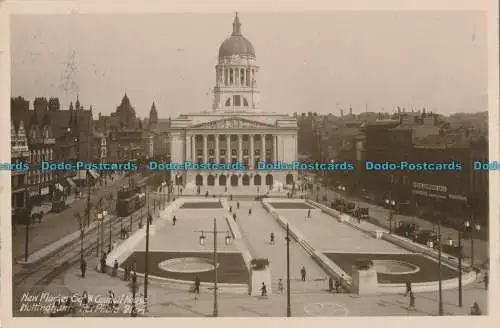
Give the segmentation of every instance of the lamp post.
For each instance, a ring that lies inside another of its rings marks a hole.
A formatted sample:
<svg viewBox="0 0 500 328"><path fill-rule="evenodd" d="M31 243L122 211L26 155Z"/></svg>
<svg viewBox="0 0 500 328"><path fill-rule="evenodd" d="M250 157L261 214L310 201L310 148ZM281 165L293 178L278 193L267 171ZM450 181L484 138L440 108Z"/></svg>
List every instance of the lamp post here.
<svg viewBox="0 0 500 328"><path fill-rule="evenodd" d="M287 317L291 317L292 316L291 312L290 281L290 242L289 229L289 225L287 222L286 237L286 260L287 270L286 268L287 276Z"/></svg>
<svg viewBox="0 0 500 328"><path fill-rule="evenodd" d="M148 285L149 265L149 233L151 218L151 214L148 210L148 216L146 226L146 239L145 252L146 250L145 257L145 265L144 286L144 297L146 309L147 309L148 305Z"/></svg>
<svg viewBox="0 0 500 328"><path fill-rule="evenodd" d="M459 289L458 294L458 306L462 308L462 255L463 257L462 250L462 240L463 234L462 229L459 229L458 232L458 275L459 273L458 280Z"/></svg>
<svg viewBox="0 0 500 328"><path fill-rule="evenodd" d="M442 239L441 232L441 218L439 215L438 224L438 268L439 298L439 303L438 314L439 316L443 316L443 311L442 292L442 275L441 271L442 265L442 246L441 237Z"/></svg>
<svg viewBox="0 0 500 328"><path fill-rule="evenodd" d="M479 232L481 228L480 224L476 222L473 215L471 215L471 220L466 220L465 223L465 229L469 234L470 241L471 245L471 262L470 267L473 268L474 266L474 238L475 232Z"/></svg>
<svg viewBox="0 0 500 328"><path fill-rule="evenodd" d="M206 237L205 234L213 234L213 255L214 277L214 296L213 313L213 317L218 317L218 283L217 248L217 234L225 234L225 244L230 245L232 241L229 231L217 231L217 220L218 219L214 218L213 223L213 230L197 230L194 232L200 232L201 234L199 238L199 242L201 246L204 246Z"/></svg>
<svg viewBox="0 0 500 328"><path fill-rule="evenodd" d="M389 195L389 198L385 200L386 207L389 209L389 234L392 234L392 228L393 214L393 210L396 206L396 201L392 199L391 195Z"/></svg>
<svg viewBox="0 0 500 328"><path fill-rule="evenodd" d="M98 227L97 236L97 242L96 253L96 257L100 258L99 257L100 255L100 250L102 251L101 243L100 240L100 236L102 228L101 223L103 220L103 213L99 211L97 214L97 229Z"/></svg>

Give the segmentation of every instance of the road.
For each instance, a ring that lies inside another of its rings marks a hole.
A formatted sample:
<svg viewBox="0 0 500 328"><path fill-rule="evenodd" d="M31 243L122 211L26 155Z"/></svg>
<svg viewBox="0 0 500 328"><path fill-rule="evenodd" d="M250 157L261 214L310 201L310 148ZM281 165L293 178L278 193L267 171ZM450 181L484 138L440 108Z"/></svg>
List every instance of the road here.
<svg viewBox="0 0 500 328"><path fill-rule="evenodd" d="M66 209L60 213L49 213L45 214L42 223L38 223L30 225L29 230L29 252L30 254L78 230L78 225L73 215L74 212L80 212L83 216L87 203L87 194L84 193L81 198L77 199ZM128 183L126 178L120 177L104 186L97 188L96 191L91 191L91 201L94 205L99 198L112 191L116 200L116 190ZM13 259L19 259L23 257L25 252L25 225L16 225L16 233L12 239L12 244ZM86 193L87 189L83 190Z"/></svg>

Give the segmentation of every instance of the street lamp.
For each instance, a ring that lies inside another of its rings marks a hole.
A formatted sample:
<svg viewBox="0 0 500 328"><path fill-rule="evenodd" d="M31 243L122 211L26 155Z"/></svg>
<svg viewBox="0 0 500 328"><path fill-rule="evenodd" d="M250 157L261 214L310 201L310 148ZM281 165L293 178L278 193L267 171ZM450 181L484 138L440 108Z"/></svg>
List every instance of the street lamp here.
<svg viewBox="0 0 500 328"><path fill-rule="evenodd" d="M474 222L474 217L472 217L471 220L466 220L465 223L465 228L466 230L469 234L471 245L471 268L475 267L474 266L474 238L475 232L479 232L481 229L481 227L479 223Z"/></svg>
<svg viewBox="0 0 500 328"><path fill-rule="evenodd" d="M389 209L389 234L392 234L392 226L393 214L393 210L396 206L396 201L390 198L392 197L390 195L389 198L385 200L386 207Z"/></svg>
<svg viewBox="0 0 500 328"><path fill-rule="evenodd" d="M99 259L100 253L100 249L102 252L102 248L100 240L100 232L102 229L101 222L102 224L103 218L103 214L102 212L98 212L97 215L97 225L98 229L97 236L97 242L96 255Z"/></svg>
<svg viewBox="0 0 500 328"><path fill-rule="evenodd" d="M225 244L229 246L232 242L232 239L230 235L229 231L217 231L217 220L218 219L214 218L213 225L213 230L198 230L195 232L200 232L201 234L199 238L199 242L201 246L205 245L206 238L206 234L213 234L213 256L214 278L214 299L213 316L218 318L218 286L217 288L218 281L218 277L217 254L217 234L225 234Z"/></svg>
<svg viewBox="0 0 500 328"><path fill-rule="evenodd" d="M287 317L291 317L292 316L291 311L291 304L290 283L290 240L289 229L289 225L287 222L286 233L286 238L285 236L286 242L286 263L287 269L286 267L287 277Z"/></svg>

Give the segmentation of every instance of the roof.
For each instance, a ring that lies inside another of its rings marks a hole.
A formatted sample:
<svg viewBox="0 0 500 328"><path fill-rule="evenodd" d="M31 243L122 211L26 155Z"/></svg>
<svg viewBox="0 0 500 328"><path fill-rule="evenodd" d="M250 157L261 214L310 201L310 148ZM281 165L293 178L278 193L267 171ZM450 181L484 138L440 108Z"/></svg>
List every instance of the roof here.
<svg viewBox="0 0 500 328"><path fill-rule="evenodd" d="M231 36L224 41L221 45L219 49L219 59L223 59L225 57L230 57L234 55L241 55L256 58L254 48L250 41L245 38L241 33L241 24L239 20L238 14L236 13L233 24L233 32Z"/></svg>

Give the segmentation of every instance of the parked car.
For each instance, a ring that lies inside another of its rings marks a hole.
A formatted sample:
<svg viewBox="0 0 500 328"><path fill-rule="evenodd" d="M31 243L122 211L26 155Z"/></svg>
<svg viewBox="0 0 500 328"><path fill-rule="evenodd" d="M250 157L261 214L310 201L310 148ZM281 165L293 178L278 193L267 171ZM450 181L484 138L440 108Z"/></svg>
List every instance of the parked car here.
<svg viewBox="0 0 500 328"><path fill-rule="evenodd" d="M57 200L59 201L54 201L52 204L51 212L59 213L66 209L67 206L65 200Z"/></svg>
<svg viewBox="0 0 500 328"><path fill-rule="evenodd" d="M433 248L437 248L439 238L438 237L437 233L431 230L422 230L417 232L416 231L413 241L423 245L428 245L430 241L431 243L432 241Z"/></svg>
<svg viewBox="0 0 500 328"><path fill-rule="evenodd" d="M396 228L395 227L394 233L401 236L412 239L416 238L416 235L418 231L418 227L416 224L399 221Z"/></svg>

